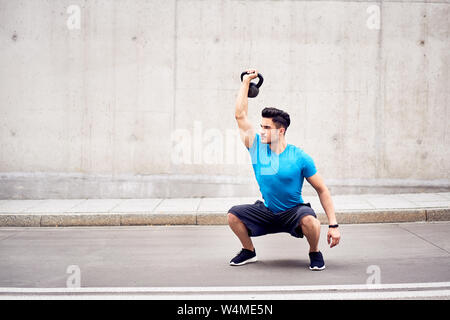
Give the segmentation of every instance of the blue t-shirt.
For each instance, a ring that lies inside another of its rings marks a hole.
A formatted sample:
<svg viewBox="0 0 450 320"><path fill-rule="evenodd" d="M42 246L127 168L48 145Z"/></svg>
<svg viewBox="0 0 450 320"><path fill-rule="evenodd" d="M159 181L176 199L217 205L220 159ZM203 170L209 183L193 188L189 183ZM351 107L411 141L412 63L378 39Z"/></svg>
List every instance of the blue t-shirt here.
<svg viewBox="0 0 450 320"><path fill-rule="evenodd" d="M252 145L248 150L250 154L255 175L257 181L266 207L274 213L285 211L304 202L301 194L304 178L308 178L314 175L317 171L313 159L301 149L293 145L288 144L283 152L278 155L271 150L269 144L261 143L260 135L257 132Z"/></svg>

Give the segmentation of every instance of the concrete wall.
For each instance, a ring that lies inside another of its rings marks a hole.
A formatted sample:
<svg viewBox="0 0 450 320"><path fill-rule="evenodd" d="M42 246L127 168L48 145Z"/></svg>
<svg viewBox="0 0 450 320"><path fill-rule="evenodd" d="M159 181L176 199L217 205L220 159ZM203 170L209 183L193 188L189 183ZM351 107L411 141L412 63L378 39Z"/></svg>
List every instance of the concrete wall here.
<svg viewBox="0 0 450 320"><path fill-rule="evenodd" d="M255 67L264 75L265 81L258 98L250 100L249 113L255 127L259 127L261 108L273 105L289 112L292 122L287 132L287 141L298 146L311 155L333 193L362 192L396 192L450 189L450 89L450 5L448 1L354 1L116 0L0 0L0 198L118 198L259 195L247 151L239 140L234 117L234 104L243 68ZM305 181L305 194L313 192Z"/></svg>

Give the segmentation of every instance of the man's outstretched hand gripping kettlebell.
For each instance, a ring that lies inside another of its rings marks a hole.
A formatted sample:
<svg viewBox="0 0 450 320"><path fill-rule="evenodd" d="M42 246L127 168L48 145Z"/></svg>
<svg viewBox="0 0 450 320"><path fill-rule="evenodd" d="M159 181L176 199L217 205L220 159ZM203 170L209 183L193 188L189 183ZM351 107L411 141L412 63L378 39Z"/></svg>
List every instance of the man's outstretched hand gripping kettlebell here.
<svg viewBox="0 0 450 320"><path fill-rule="evenodd" d="M248 70L241 73L241 81L243 81L244 77L250 79L250 81L258 76L259 80L257 84L253 83L250 82L249 88L248 95L249 98L253 98L257 96L258 95L260 86L262 85L264 80L262 75L256 72L258 71L254 70Z"/></svg>

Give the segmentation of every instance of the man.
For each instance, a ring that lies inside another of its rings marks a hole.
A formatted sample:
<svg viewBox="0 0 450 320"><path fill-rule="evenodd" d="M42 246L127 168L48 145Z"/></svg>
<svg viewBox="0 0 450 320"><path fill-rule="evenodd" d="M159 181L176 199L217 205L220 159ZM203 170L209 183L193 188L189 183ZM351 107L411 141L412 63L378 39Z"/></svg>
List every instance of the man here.
<svg viewBox="0 0 450 320"><path fill-rule="evenodd" d="M271 233L286 232L299 239L305 236L309 244L310 270L322 270L326 267L323 257L318 247L320 232L320 223L309 203L304 203L301 194L304 177L313 186L317 193L328 218L329 226L327 237L328 244L332 247L336 246L340 240L340 234L330 193L316 169L313 159L301 149L286 142L285 134L290 122L290 116L285 112L275 108L266 108L262 111L261 134L256 133L248 119L248 93L250 81L258 76L257 70L248 70L243 79L236 102L235 117L239 126L241 139L250 153L254 171L264 202L258 200L253 204L248 204L233 206L228 213L228 222L230 227L239 239L243 247L239 254L230 261L230 265L237 266L257 261L256 252L250 237L260 236Z"/></svg>

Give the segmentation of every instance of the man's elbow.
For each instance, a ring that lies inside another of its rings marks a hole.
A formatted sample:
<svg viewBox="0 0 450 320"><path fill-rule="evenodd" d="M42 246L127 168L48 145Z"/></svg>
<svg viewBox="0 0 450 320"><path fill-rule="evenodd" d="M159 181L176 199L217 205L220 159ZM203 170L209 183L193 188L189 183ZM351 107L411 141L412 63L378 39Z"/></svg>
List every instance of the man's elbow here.
<svg viewBox="0 0 450 320"><path fill-rule="evenodd" d="M235 113L235 119L237 120L241 120L245 118L246 116L247 115L243 112L241 113Z"/></svg>
<svg viewBox="0 0 450 320"><path fill-rule="evenodd" d="M326 185L322 185L320 186L319 186L315 188L316 192L320 195L325 194L330 194L329 190Z"/></svg>

